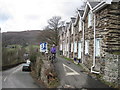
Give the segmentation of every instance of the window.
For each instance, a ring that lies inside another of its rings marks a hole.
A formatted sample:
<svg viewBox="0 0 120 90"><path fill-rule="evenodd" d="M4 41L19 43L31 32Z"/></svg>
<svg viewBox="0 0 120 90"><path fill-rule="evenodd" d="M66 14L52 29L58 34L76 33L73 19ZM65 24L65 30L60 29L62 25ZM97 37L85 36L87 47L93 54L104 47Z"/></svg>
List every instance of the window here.
<svg viewBox="0 0 120 90"><path fill-rule="evenodd" d="M62 50L62 44L60 44L60 50Z"/></svg>
<svg viewBox="0 0 120 90"><path fill-rule="evenodd" d="M95 49L95 54L96 56L100 56L100 39L97 38L95 41L96 46Z"/></svg>
<svg viewBox="0 0 120 90"><path fill-rule="evenodd" d="M75 41L74 44L74 53L78 52L77 51L77 41Z"/></svg>
<svg viewBox="0 0 120 90"><path fill-rule="evenodd" d="M79 31L83 30L82 29L82 22L80 18L79 25Z"/></svg>
<svg viewBox="0 0 120 90"><path fill-rule="evenodd" d="M73 43L71 43L71 52L73 52Z"/></svg>
<svg viewBox="0 0 120 90"><path fill-rule="evenodd" d="M73 34L74 27L72 23L72 29L71 34Z"/></svg>
<svg viewBox="0 0 120 90"><path fill-rule="evenodd" d="M89 41L87 39L85 42L85 54L89 54Z"/></svg>
<svg viewBox="0 0 120 90"><path fill-rule="evenodd" d="M88 28L93 25L92 21L93 15L91 11L89 11L88 16Z"/></svg>

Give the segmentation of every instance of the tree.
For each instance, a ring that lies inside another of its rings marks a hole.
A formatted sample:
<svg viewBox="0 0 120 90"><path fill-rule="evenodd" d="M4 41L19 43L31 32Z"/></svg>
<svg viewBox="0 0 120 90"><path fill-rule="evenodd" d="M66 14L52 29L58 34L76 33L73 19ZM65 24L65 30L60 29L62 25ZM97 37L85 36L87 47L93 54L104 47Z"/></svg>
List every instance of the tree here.
<svg viewBox="0 0 120 90"><path fill-rule="evenodd" d="M61 21L61 17L59 16L53 16L52 18L48 20L48 24L50 24L46 27L48 28L55 31L55 44L58 45L59 38L58 37L58 33L60 32L58 32L62 25L63 26L64 25L64 21Z"/></svg>

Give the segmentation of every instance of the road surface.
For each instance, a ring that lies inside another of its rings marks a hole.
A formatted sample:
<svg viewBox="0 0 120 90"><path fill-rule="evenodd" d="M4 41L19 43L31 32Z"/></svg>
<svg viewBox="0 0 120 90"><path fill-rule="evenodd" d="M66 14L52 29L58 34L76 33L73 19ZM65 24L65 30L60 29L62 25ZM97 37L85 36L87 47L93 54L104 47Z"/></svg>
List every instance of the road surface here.
<svg viewBox="0 0 120 90"><path fill-rule="evenodd" d="M2 77L2 88L39 88L41 87L37 86L35 82L32 78L29 72L23 72L22 69L22 64L18 66L8 70L4 71L3 70Z"/></svg>
<svg viewBox="0 0 120 90"><path fill-rule="evenodd" d="M58 74L58 76L60 80L61 86L60 84L59 88L66 86L64 85L68 85L75 88L109 88L108 86L97 80L88 75L89 74L84 73L81 67L76 65L76 64L73 63L60 57L57 57L57 62L55 63L55 67Z"/></svg>

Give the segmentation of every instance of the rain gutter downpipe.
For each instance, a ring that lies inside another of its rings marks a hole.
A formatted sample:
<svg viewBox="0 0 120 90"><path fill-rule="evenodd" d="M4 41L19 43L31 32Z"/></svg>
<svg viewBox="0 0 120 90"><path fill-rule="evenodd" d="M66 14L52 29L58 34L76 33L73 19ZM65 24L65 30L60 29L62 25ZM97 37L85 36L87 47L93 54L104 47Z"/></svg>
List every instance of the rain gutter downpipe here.
<svg viewBox="0 0 120 90"><path fill-rule="evenodd" d="M95 51L96 47L95 38L96 34L95 29L95 25L96 17L94 13L94 47L93 60L93 64L91 68L91 73L95 73L97 74L101 73L93 70L93 69L95 66L95 58L96 52Z"/></svg>
<svg viewBox="0 0 120 90"><path fill-rule="evenodd" d="M82 55L82 65L84 62L84 21L82 19L83 27L83 41L81 42L83 42Z"/></svg>

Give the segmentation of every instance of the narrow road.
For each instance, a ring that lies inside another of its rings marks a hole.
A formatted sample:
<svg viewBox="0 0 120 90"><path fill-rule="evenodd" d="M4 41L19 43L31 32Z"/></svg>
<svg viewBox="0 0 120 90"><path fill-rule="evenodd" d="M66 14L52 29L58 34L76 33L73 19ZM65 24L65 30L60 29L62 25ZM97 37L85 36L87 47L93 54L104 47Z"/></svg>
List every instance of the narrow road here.
<svg viewBox="0 0 120 90"><path fill-rule="evenodd" d="M41 87L37 86L35 82L30 75L30 73L28 72L23 72L22 69L22 64L18 66L8 70L2 72L2 88L39 88Z"/></svg>
<svg viewBox="0 0 120 90"><path fill-rule="evenodd" d="M58 76L60 80L61 85L58 87L60 88L66 85L69 85L75 88L109 88L108 86L97 80L96 80L90 76L84 73L83 72L82 68L79 66L75 65L75 64L60 57L57 57L57 62L55 64L55 68L58 74Z"/></svg>

